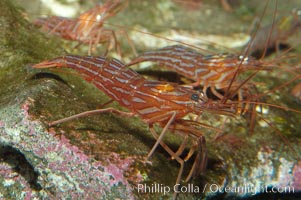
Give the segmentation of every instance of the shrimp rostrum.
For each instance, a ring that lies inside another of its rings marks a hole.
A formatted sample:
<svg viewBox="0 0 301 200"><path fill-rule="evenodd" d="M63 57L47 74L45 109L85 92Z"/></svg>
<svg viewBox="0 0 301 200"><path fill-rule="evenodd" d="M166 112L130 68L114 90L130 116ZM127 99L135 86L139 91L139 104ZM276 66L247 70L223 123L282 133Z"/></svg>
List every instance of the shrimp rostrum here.
<svg viewBox="0 0 301 200"><path fill-rule="evenodd" d="M83 77L120 104L129 110L129 112L125 112L111 108L105 108L86 112L49 123L52 126L75 118L98 113L110 112L125 116L138 116L148 125L152 134L156 138L156 142L148 154L147 159L151 156L159 144L168 152L170 156L174 159L181 165L176 183L180 183L181 178L184 166L184 162L188 160L195 154L195 158L194 163L185 181L205 170L207 155L206 157L205 139L202 133L198 127L199 123L183 119L184 116L190 113L201 115L203 111L217 110L217 107L209 104L206 98L200 93L189 88L172 83L149 80L147 80L136 72L128 68L117 59L101 57L68 55L34 65L33 68L43 68L60 67L71 68L77 71ZM173 151L163 140L164 135L168 130L183 135L183 141L177 151ZM183 153L189 138L192 139L193 143L187 155L183 158ZM154 124L158 124L162 128L159 135L156 131ZM220 112L229 115L229 111L219 108Z"/></svg>

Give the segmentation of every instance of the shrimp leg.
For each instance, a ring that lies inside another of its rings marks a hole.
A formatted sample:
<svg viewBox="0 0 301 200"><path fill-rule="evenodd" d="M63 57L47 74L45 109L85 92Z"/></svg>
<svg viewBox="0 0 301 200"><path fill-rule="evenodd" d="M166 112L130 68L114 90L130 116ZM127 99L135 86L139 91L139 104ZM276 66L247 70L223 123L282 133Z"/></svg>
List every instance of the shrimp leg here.
<svg viewBox="0 0 301 200"><path fill-rule="evenodd" d="M98 109L84 112L67 117L59 120L54 121L49 123L49 126L52 126L69 121L77 118L91 115L95 114L108 112L118 114L120 115L129 117L136 116L136 114L135 113L127 112L120 111L113 108L107 108L105 109Z"/></svg>

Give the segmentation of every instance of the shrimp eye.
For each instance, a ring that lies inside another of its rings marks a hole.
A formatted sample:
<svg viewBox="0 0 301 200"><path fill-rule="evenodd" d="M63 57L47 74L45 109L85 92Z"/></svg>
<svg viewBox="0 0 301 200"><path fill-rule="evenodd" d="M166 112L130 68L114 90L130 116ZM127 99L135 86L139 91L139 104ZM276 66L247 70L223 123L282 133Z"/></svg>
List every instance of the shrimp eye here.
<svg viewBox="0 0 301 200"><path fill-rule="evenodd" d="M249 61L249 57L246 57L242 55L240 55L239 57L238 55L238 60L244 62L242 63L247 63Z"/></svg>
<svg viewBox="0 0 301 200"><path fill-rule="evenodd" d="M191 100L198 101L199 99L199 95L194 93L194 94L191 95Z"/></svg>

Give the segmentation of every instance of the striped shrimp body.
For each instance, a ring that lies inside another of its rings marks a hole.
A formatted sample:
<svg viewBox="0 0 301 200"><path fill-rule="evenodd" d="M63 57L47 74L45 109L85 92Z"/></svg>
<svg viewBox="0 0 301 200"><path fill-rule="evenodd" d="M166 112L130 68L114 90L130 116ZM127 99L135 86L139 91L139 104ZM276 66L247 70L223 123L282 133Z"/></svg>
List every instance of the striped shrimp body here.
<svg viewBox="0 0 301 200"><path fill-rule="evenodd" d="M248 70L258 70L263 68L263 64L258 60L251 57L245 57L232 54L208 55L204 55L190 48L180 45L176 45L172 46L168 46L158 50L146 52L135 58L127 65L129 66L146 61L150 61L158 63L160 66L164 66L179 73L180 74L195 81L191 86L196 86L203 85L203 91L205 95L209 87L214 95L220 99L225 97L215 89L227 89L235 74L236 73L241 73ZM240 83L239 80L232 83L231 88L239 87ZM239 99L244 99L239 89L238 94Z"/></svg>
<svg viewBox="0 0 301 200"><path fill-rule="evenodd" d="M194 163L186 180L187 181L193 176L197 175L204 170L206 163L205 139L199 129L193 127L197 124L181 118L189 113L193 113L197 115L201 115L203 110L217 109L210 107L205 97L193 90L183 86L179 86L173 83L146 80L140 75L134 71L128 68L118 60L104 57L80 56L72 56L70 55L43 62L32 66L36 68L65 67L74 69L84 77L87 81L91 82L99 89L123 106L130 110L130 112L124 112L111 108L107 108L83 113L53 122L49 125L54 125L60 123L82 116L95 113L111 112L127 116L136 116L141 117L143 121L149 125L152 134L157 140L151 151L148 153L148 158L152 155L154 151L159 144L175 159L179 162L181 166L176 183L180 182L184 165L184 161L188 160L196 150L196 157ZM182 144L176 152L170 149L162 140L165 133L168 129L183 135L184 139ZM184 159L179 156L183 153L188 137L194 138L192 146L190 151ZM163 128L159 136L152 125L158 124Z"/></svg>
<svg viewBox="0 0 301 200"><path fill-rule="evenodd" d="M63 38L67 40L78 41L90 45L89 50L89 54L90 56L93 45L100 43L104 43L108 42L108 46L109 44L114 42L116 50L117 48L117 43L115 33L113 30L103 28L104 21L111 17L115 15L127 5L127 1L115 0L110 0L102 4L97 5L93 8L81 14L78 18L74 19L64 17L54 16L47 18L39 18L33 22L36 26L41 26L43 30L48 31L52 34L56 35Z"/></svg>
<svg viewBox="0 0 301 200"><path fill-rule="evenodd" d="M191 112L200 115L202 106L205 102L201 102L200 95L196 92L185 87L179 86L174 83L170 83L164 82L147 80L133 70L124 67L124 64L116 59L112 58L85 56L73 56L68 56L60 57L50 61L43 62L34 66L36 68L46 68L55 66L73 68L85 77L88 81L93 83L98 88L103 91L113 99L133 112L138 114L147 123L151 122L151 118L162 115L167 112L172 111L176 112L176 118L180 118ZM146 105L147 102L151 102L153 106ZM167 118L161 118L160 121L164 121Z"/></svg>

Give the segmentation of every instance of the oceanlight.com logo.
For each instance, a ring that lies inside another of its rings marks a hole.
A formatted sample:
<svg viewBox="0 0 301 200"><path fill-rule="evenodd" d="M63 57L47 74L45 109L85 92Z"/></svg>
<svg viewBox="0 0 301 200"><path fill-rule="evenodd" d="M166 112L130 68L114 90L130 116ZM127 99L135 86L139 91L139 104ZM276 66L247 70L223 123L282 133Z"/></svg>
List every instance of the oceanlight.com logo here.
<svg viewBox="0 0 301 200"><path fill-rule="evenodd" d="M192 184L183 185L177 184L173 186L167 186L163 184L156 183L154 184L149 184L151 185L143 184L138 184L135 188L135 190L139 193L160 193L164 195L166 195L170 193L203 193L207 192L212 193L227 193L248 194L253 195L261 193L288 193L286 194L294 193L294 187L290 186L265 186L259 185L261 186L256 186L252 184L245 184L241 186L226 186L222 187L217 184L206 184L202 187Z"/></svg>
<svg viewBox="0 0 301 200"><path fill-rule="evenodd" d="M294 187L290 186L266 186L262 185L256 186L252 184L245 184L241 186L228 186L222 187L216 184L207 184L203 187L205 188L204 190L205 192L207 188L209 192L216 193L230 193L245 194L249 194L254 195L262 193L286 193L291 194L289 193L294 193Z"/></svg>

